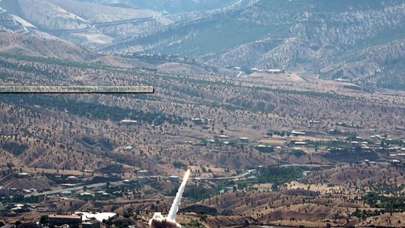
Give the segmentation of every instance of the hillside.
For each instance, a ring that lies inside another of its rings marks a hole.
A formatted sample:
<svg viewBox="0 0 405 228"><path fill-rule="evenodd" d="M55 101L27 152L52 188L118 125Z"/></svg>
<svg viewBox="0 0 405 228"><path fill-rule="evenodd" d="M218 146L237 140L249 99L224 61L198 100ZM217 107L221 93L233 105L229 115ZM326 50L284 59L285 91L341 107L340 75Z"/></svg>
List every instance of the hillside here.
<svg viewBox="0 0 405 228"><path fill-rule="evenodd" d="M149 18L151 17L159 19L161 14L155 11L139 8L135 8L116 6L106 5L102 4L86 3L81 1L75 0L50 0L55 4L86 19L93 23L97 23L110 22L143 18ZM163 19L159 22L164 22Z"/></svg>
<svg viewBox="0 0 405 228"><path fill-rule="evenodd" d="M19 55L30 56L45 57L62 59L78 61L84 61L89 60L97 56L85 49L79 47L73 44L60 39L38 31L34 31L28 33L4 32L0 32L0 55L10 55L21 56Z"/></svg>
<svg viewBox="0 0 405 228"><path fill-rule="evenodd" d="M405 3L399 0L343 1L333 1L326 3L322 0L291 1L273 0L213 1L153 1L131 0L112 1L94 0L83 1L75 0L41 0L33 2L29 0L3 0L0 5L4 12L0 14L0 24L6 31L40 31L97 51L112 54L158 54L184 56L192 58L201 63L218 67L234 67L266 69L278 68L318 75L322 78L329 79L350 81L370 90L378 88L405 89L403 72L404 64L401 44L405 38Z"/></svg>
<svg viewBox="0 0 405 228"><path fill-rule="evenodd" d="M247 7L233 8L229 10L209 14L194 20L175 24L151 34L117 43L105 49L113 52L136 51L192 56L209 64L220 66L239 66L247 68L255 67L260 69L279 68L294 70L305 70L316 74L342 62L350 63L357 68L363 68L357 59L362 59L365 55L372 56L377 53L372 50L378 50L376 57L379 61L373 61L374 67L394 69L399 73L403 67L403 58L395 58L399 61L393 61L392 57L397 43L405 37L405 4L401 1L394 0L374 1L334 1L326 3L320 0L302 1L285 1L274 0L270 1L260 1ZM382 71L377 81L387 78L397 77L404 78L387 71ZM377 83L377 87L404 89L403 85L392 86L385 83ZM370 75L359 75L362 71L357 69L356 77L367 77ZM354 81L368 84L369 80L359 80ZM326 78L334 78L330 74L326 75L321 75ZM390 61L390 65L385 64Z"/></svg>
<svg viewBox="0 0 405 228"><path fill-rule="evenodd" d="M197 1L181 0L173 0L169 1L165 0L120 0L114 1L116 5L117 4L123 4L132 6L140 8L144 8L159 11L164 11L170 14L176 14L188 12L193 11L203 11L216 9L224 7L238 1L236 0L201 0ZM85 1L101 3L107 4L111 4L111 0L85 0Z"/></svg>
<svg viewBox="0 0 405 228"><path fill-rule="evenodd" d="M247 149L235 146L211 145L207 142L217 135L228 132L236 137L252 134L258 140L271 129L279 131L314 128L310 130L326 132L344 125L344 132L368 132L376 130L398 134L396 128L403 125L403 99L380 93L371 98L368 93L357 89L354 84L320 80L315 77L306 78L292 72L296 69L308 69L307 74L320 73L321 78L330 79L348 78L357 83L367 83L371 81L382 87L401 88L401 71L404 44L400 38L403 18L401 6L394 1L354 4L355 9L339 8L321 4L314 0L310 4L300 1L261 1L246 8L238 7L214 13L201 19L167 26L165 31L152 33L113 47L109 51L113 52L128 51L132 43L145 48L149 52L165 51L169 54L179 50L193 54L197 59L166 55L152 55L104 56L41 31L39 26L11 13L10 4L1 24L6 31L0 34L0 70L2 83L43 84L91 84L120 85L143 84L155 86L159 93L150 97L72 97L66 100L60 97L43 97L19 99L4 96L1 101L4 111L2 118L11 123L10 127L17 123L24 129L36 122L18 143L24 145L21 152L6 151L8 159L29 166L49 168L68 168L81 169L86 162L92 169L104 168L110 161L156 171L160 168L165 171L173 169L172 159L179 158L186 164L200 162L219 167L253 167L263 162L267 165L276 162L273 156L265 156L252 145ZM245 74L251 77L234 78L239 72L221 70L225 66L233 66L290 69L285 74L275 75L257 72ZM80 11L76 4L99 5L71 0L67 1L47 0L47 4L53 4L61 7L86 21L99 20ZM278 159L293 162L302 162L311 159L322 162L332 158L320 155L308 156L298 152L296 156L288 153L280 154ZM119 121L126 118L133 118L143 122L134 130L120 126ZM196 117L203 117L213 122L201 128L191 120ZM69 150L73 155L69 159L65 153L57 154L60 144L48 142L66 142L70 147L63 147L63 151ZM179 43L173 42L189 32L201 34L200 38L190 38ZM387 37L383 28L386 24L392 24L391 32L397 36ZM139 145L136 150L129 152L121 149L129 145ZM381 14L367 23L358 18ZM242 28L251 31L247 36L238 36ZM356 30L367 31L372 28L368 34L375 42L371 44L371 39ZM100 127L110 130L103 135L97 134ZM230 41L223 45L221 38L225 33ZM348 20L347 25L339 27L338 20ZM338 31L354 36L346 40ZM202 42L206 39L216 40L215 45ZM383 34L386 39L378 39L374 34ZM321 123L314 127L310 123L315 120ZM168 161L163 160L163 152L167 152ZM232 159L225 159L231 152L235 153ZM223 53L216 56L208 53L217 51ZM163 142L173 147L163 148ZM205 146L211 147L205 154ZM66 123L70 130L64 131ZM31 140L40 140L34 145ZM241 129L255 129L247 132ZM201 64L203 59L209 64ZM222 151L217 156L214 151ZM269 15L272 8L275 13ZM203 43L204 49L197 43ZM88 130L81 130L84 125ZM46 115L46 121L41 120Z"/></svg>
<svg viewBox="0 0 405 228"><path fill-rule="evenodd" d="M0 6L4 12L0 15L10 15L21 20L24 20L26 24L32 25L29 30L38 30L81 45L93 48L112 43L116 39L123 39L130 34L134 35L148 30L152 30L171 23L171 20L165 17L161 13L150 10L119 6L115 6L86 2L75 0L62 1L56 0L41 0L37 1L27 0L5 0L0 2Z"/></svg>
<svg viewBox="0 0 405 228"><path fill-rule="evenodd" d="M185 189L176 222L185 227L401 227L405 222L405 90L405 63L405 2L401 0L116 0L0 0L0 84L3 90L7 85L122 86L144 85L154 87L153 94L15 94L0 92L0 225L11 224L17 227L52 227L53 213L64 219L73 212L104 212L115 217L102 219L100 227L145 227L156 211L166 215L186 170L191 173Z"/></svg>
<svg viewBox="0 0 405 228"><path fill-rule="evenodd" d="M321 74L322 77L330 79L343 79L355 81L364 84L370 84L375 86L396 89L405 89L405 77L404 73L405 65L405 39L401 39L385 44L377 45L372 47L363 49L360 52L348 57L347 60L332 65L322 69Z"/></svg>

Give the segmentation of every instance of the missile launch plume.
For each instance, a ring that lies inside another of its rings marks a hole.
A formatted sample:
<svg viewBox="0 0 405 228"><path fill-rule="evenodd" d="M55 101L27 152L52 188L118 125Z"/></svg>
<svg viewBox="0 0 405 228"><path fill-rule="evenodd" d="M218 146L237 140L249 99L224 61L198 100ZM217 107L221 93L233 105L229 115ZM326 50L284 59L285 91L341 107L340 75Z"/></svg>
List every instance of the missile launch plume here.
<svg viewBox="0 0 405 228"><path fill-rule="evenodd" d="M181 184L174 200L171 207L168 215L166 219L161 213L155 213L153 217L149 222L150 227L153 228L175 228L182 227L174 220L176 220L176 216L179 209L182 197L183 194L188 180L190 176L191 172L190 170L187 170L184 176Z"/></svg>
<svg viewBox="0 0 405 228"><path fill-rule="evenodd" d="M168 219L172 221L175 221L177 212L178 212L180 205L182 196L184 192L186 184L189 178L191 172L189 171L191 170L187 170L183 178L183 180L180 186L175 198L171 207L168 215Z"/></svg>

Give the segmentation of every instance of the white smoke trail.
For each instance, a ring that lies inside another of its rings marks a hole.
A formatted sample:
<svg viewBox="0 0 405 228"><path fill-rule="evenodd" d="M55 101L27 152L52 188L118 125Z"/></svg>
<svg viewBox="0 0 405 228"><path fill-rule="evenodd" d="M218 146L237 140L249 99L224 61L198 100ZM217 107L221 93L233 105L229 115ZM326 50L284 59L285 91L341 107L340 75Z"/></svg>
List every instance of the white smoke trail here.
<svg viewBox="0 0 405 228"><path fill-rule="evenodd" d="M176 215L179 209L181 201L182 196L185 189L185 187L191 173L191 171L189 170L187 170L184 176L181 184L174 200L169 212L167 219L170 221L175 221L176 219Z"/></svg>

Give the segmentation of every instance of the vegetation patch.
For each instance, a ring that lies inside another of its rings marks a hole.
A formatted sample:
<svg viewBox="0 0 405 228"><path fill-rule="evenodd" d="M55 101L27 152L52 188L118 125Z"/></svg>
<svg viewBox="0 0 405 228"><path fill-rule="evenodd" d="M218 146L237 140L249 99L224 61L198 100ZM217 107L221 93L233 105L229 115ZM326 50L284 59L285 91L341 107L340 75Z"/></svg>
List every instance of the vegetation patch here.
<svg viewBox="0 0 405 228"><path fill-rule="evenodd" d="M161 112L146 112L139 110L108 106L103 104L83 102L84 101L77 101L60 96L17 96L2 96L0 100L4 102L26 106L30 108L34 105L38 105L45 108L51 109L55 109L59 111L67 111L72 114L84 117L106 120L119 121L126 118L135 119L142 123L142 122L156 125L160 125L166 122L173 124L180 124L184 121L181 117L165 114Z"/></svg>
<svg viewBox="0 0 405 228"><path fill-rule="evenodd" d="M379 208L383 208L387 210L389 211L387 212L404 212L405 210L405 196L403 195L392 196L388 196L374 192L369 192L371 193L367 193L364 197L364 200L372 207Z"/></svg>
<svg viewBox="0 0 405 228"><path fill-rule="evenodd" d="M24 144L20 144L13 142L6 142L2 144L0 144L0 148L1 148L10 153L16 156L18 156L24 153L28 148L28 146Z"/></svg>
<svg viewBox="0 0 405 228"><path fill-rule="evenodd" d="M259 183L272 183L276 185L280 185L303 177L303 173L304 169L300 167L267 167L259 170L257 177Z"/></svg>

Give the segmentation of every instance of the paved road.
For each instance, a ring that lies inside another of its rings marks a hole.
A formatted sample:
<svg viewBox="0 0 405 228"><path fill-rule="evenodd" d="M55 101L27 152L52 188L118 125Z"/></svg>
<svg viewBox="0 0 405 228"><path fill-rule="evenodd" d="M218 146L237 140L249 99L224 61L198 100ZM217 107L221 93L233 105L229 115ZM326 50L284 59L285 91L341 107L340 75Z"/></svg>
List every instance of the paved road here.
<svg viewBox="0 0 405 228"><path fill-rule="evenodd" d="M153 17L149 17L145 18L136 18L124 20L114 21L109 22L93 23L92 25L96 27L102 27L118 25L122 24L137 23L141 23L151 21L153 20Z"/></svg>
<svg viewBox="0 0 405 228"><path fill-rule="evenodd" d="M103 187L107 185L107 181L102 183L98 183L80 186L68 188L58 189L53 190L44 192L30 194L25 196L26 197L38 196L53 195L62 193L67 191L71 191L71 192L83 190L84 188L88 189L97 188ZM205 180L209 181L232 180L238 180L245 179L255 173L256 169L251 169L241 174L233 176L225 177L212 177L208 178L196 177L191 178L191 180ZM309 164L283 164L278 167L296 167L319 168L328 168L333 167L336 165L331 165ZM164 176L158 175L160 176L141 176L134 178L129 181L133 181L143 179L154 179L158 178L165 179L170 179L170 176ZM128 180L120 180L122 181L108 182L113 186L119 186L127 183ZM377 162L383 164L385 162Z"/></svg>
<svg viewBox="0 0 405 228"><path fill-rule="evenodd" d="M114 21L110 22L106 22L94 23L86 26L82 28L74 29L72 29L44 30L51 33L77 33L86 32L94 28L101 28L110 26L114 26L124 24L130 24L128 23L137 24L147 22L153 20L153 17L149 17L147 18L136 18L124 20Z"/></svg>
<svg viewBox="0 0 405 228"><path fill-rule="evenodd" d="M97 184L93 184L87 185L74 187L61 189L58 189L44 192L36 193L25 195L25 197L29 197L42 196L58 194L68 191L78 191L84 189L85 187L89 189L93 188L97 188L102 187L107 185L107 183L95 183Z"/></svg>
<svg viewBox="0 0 405 228"><path fill-rule="evenodd" d="M26 195L24 196L27 197L31 197L42 196L59 194L61 193L70 191L71 192L83 190L84 188L88 189L104 187L107 185L107 181L102 183L98 183L80 186L68 188L58 189L53 190L44 192L34 193ZM239 175L228 177L205 178L200 178L196 177L190 179L194 180L209 180L213 181L218 180L237 180L245 178L252 174L256 170L249 170ZM129 181L133 181L141 179L152 179L157 178L168 179L171 177L167 176L141 176L130 180ZM125 180L121 180L123 181L109 182L111 186L119 186L129 182Z"/></svg>
<svg viewBox="0 0 405 228"><path fill-rule="evenodd" d="M314 168L324 168L333 167L336 165L328 165L312 164L285 164L278 166L283 168L290 167L297 167Z"/></svg>
<svg viewBox="0 0 405 228"><path fill-rule="evenodd" d="M251 169L253 170L249 170L241 174L235 176L225 177L216 177L208 178L204 178L196 177L190 179L194 180L213 180L211 181L220 180L234 180L243 179L247 177L255 172L255 170Z"/></svg>

